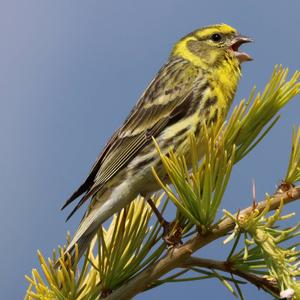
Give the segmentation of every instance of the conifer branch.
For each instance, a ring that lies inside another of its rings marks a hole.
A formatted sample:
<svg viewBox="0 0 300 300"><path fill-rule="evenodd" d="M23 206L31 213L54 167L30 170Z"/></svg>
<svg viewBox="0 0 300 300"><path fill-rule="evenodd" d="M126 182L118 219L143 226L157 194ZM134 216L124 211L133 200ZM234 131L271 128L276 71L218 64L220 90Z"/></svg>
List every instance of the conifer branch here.
<svg viewBox="0 0 300 300"><path fill-rule="evenodd" d="M148 267L135 277L119 288L106 298L106 300L127 300L146 290L154 284L161 277L174 269L184 267L190 260L192 254L201 248L215 240L230 233L235 228L235 223L231 218L226 217L210 232L204 235L198 234L190 239L179 248L175 248L170 251L162 258L159 261ZM275 193L269 200L269 198L257 203L256 209L262 212L266 207L268 201L270 204L269 210L279 209L281 201L285 204L292 202L300 198L300 185L283 193ZM253 205L252 205L235 214L240 217L248 215L253 209ZM262 289L265 283L265 281L261 285ZM255 280L255 286L259 282Z"/></svg>
<svg viewBox="0 0 300 300"><path fill-rule="evenodd" d="M276 295L279 295L280 291L279 289L273 281L269 280L263 276L259 276L254 274L237 269L234 266L230 261L221 261L209 259L200 258L191 256L187 259L182 266L186 268L196 267L201 267L215 270L219 270L227 273L235 275L246 280L250 283L254 285L258 288L261 288L268 292L272 291L271 292Z"/></svg>

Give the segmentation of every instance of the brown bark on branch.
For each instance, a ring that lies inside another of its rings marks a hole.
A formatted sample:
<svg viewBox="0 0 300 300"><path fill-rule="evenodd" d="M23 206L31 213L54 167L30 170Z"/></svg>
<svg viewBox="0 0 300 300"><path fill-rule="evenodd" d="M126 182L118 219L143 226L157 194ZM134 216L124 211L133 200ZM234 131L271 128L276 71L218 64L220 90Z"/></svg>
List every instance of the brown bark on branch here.
<svg viewBox="0 0 300 300"><path fill-rule="evenodd" d="M191 256L194 252L215 240L227 234L234 229L235 223L231 218L226 217L210 232L205 235L197 234L178 248L175 248L171 250L163 257L155 263L149 266L139 274L117 289L112 292L106 299L109 300L124 300L129 299L146 290L157 280L172 270L186 266L193 259ZM275 210L280 206L281 198L285 204L296 200L300 198L300 185L283 193L276 193L269 199L270 203L270 210ZM239 271L239 274L235 273L232 270L228 273L233 273L243 278L261 288L265 288L265 281L258 281L259 277L255 278L252 275L247 277L246 274ZM263 211L267 204L266 199L257 203L256 209ZM253 205L240 211L239 216L248 215L253 209ZM228 272L225 268L222 271Z"/></svg>
<svg viewBox="0 0 300 300"><path fill-rule="evenodd" d="M258 287L263 289L267 291L272 291L274 294L279 295L280 291L276 285L265 278L261 276L257 276L257 275L245 272L235 269L231 263L227 261L220 261L208 259L194 257L190 257L183 263L182 267L187 268L195 267L196 266L209 269L218 270L232 274L236 275L244 279Z"/></svg>

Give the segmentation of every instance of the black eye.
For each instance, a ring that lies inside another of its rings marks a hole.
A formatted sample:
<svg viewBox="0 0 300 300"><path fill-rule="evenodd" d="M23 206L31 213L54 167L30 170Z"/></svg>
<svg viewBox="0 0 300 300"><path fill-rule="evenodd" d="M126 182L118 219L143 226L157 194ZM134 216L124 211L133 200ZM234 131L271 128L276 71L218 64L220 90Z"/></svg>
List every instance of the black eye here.
<svg viewBox="0 0 300 300"><path fill-rule="evenodd" d="M222 37L220 34L216 33L214 34L212 34L211 39L212 40L215 42L217 42L221 41Z"/></svg>

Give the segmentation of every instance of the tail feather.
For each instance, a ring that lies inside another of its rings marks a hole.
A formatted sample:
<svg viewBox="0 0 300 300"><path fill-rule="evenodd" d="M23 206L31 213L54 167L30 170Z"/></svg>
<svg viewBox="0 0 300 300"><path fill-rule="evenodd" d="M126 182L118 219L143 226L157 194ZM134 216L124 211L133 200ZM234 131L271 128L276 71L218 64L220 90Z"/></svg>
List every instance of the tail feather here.
<svg viewBox="0 0 300 300"><path fill-rule="evenodd" d="M71 212L66 219L66 222L70 219L77 210L94 194L102 187L98 185L95 185L95 186L91 188L91 190L86 193L80 200ZM62 208L63 209L65 206Z"/></svg>
<svg viewBox="0 0 300 300"><path fill-rule="evenodd" d="M71 261L71 267L74 263L76 254L75 250L75 246L77 243L78 247L78 252L77 259L79 260L84 254L90 245L92 240L96 234L97 230L94 230L96 231L84 235L80 237L76 243L70 247L70 245L68 246L63 255L63 260L66 261L68 260L68 255L70 255ZM55 268L59 268L61 265L61 263L59 259L55 264L54 266Z"/></svg>
<svg viewBox="0 0 300 300"><path fill-rule="evenodd" d="M97 233L97 229L92 232L87 234L85 234L79 238L79 239L70 249L66 250L65 254L70 253L71 255L71 263L73 264L75 260L75 244L79 245L78 246L78 260L82 257L90 245L92 240L96 234Z"/></svg>
<svg viewBox="0 0 300 300"><path fill-rule="evenodd" d="M71 203L75 200L81 195L85 193L86 193L86 192L89 188L89 184L86 182L84 182L73 194L69 197L61 208L62 211L65 208Z"/></svg>
<svg viewBox="0 0 300 300"><path fill-rule="evenodd" d="M104 222L114 214L118 212L128 204L130 203L130 201L136 197L136 193L134 188L132 188L132 182L124 181L118 186L112 189L108 189L102 194L97 196L93 196L91 203L74 236L71 242L68 246L65 252L65 255L70 254L72 259L72 264L74 261L75 253L75 245L78 244L78 258L80 258L84 253L89 246L99 227Z"/></svg>
<svg viewBox="0 0 300 300"><path fill-rule="evenodd" d="M94 236L95 236L100 225L112 215L116 211L108 211L104 209L99 202L96 202L93 208L89 212L83 219L80 224L79 227L70 243L64 253L64 259L69 253L71 256L71 263L74 264L75 252L75 245L78 244L78 259L80 259L85 252L89 246ZM59 268L60 264L58 261L55 266Z"/></svg>

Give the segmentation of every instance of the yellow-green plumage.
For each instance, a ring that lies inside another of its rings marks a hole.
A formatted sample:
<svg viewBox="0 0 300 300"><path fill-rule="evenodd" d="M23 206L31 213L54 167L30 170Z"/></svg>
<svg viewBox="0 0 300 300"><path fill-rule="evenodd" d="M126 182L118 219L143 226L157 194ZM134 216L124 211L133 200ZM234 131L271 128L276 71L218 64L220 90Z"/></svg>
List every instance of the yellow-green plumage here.
<svg viewBox="0 0 300 300"><path fill-rule="evenodd" d="M159 186L153 178L150 167L154 166L160 169L160 162L151 137L154 137L163 151L167 151L172 147L178 152L185 154L188 149L188 137L191 132L195 134L196 138L201 138L201 127L204 122L209 127L224 120L234 96L240 76L240 62L249 58L246 54L237 52L237 48L241 43L249 41L245 37L239 36L236 30L224 23L203 28L195 31L180 40L174 47L168 61L161 69L146 90L121 127L112 137L103 150L86 180L66 203L64 207L83 193L83 197L70 215L79 208L83 202L92 197L91 203L67 251L72 251L76 242L79 248L79 255L83 254L100 225L113 214L129 203L139 194L145 195L158 190Z"/></svg>

